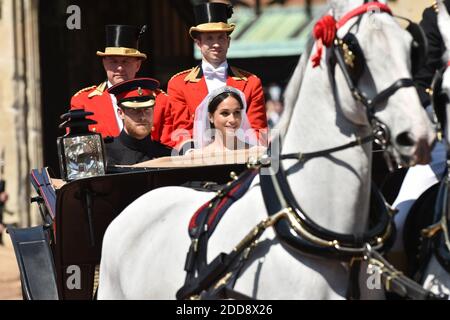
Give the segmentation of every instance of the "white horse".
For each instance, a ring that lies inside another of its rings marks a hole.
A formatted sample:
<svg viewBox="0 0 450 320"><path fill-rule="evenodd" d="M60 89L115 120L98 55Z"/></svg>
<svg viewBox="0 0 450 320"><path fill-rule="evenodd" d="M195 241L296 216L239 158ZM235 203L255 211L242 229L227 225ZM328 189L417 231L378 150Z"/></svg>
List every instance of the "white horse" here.
<svg viewBox="0 0 450 320"><path fill-rule="evenodd" d="M434 253L433 253L425 270L423 280L424 280L423 287L437 294L446 294L450 296L450 274L442 267ZM442 0L438 1L438 26L446 47L447 49L442 59L447 63L450 62L450 16ZM450 98L450 68L447 67L442 76L442 91ZM445 106L446 120L445 140L448 149L450 142L450 132L449 128L450 112L450 102ZM426 214L432 214L434 207L430 207L430 212ZM449 231L444 229L440 232L447 232ZM445 161L444 157L441 161Z"/></svg>
<svg viewBox="0 0 450 320"><path fill-rule="evenodd" d="M200 192L180 187L165 187L146 193L128 206L109 226L104 236L98 293L98 299L174 299L178 289L183 286L185 277L184 264L190 241L187 229L190 218L198 208L213 197L215 193ZM311 159L299 168L294 160L283 161L285 168L291 167L288 180L297 201L317 224L335 232L351 234L364 232L368 223L369 199L371 175L371 144L367 143L333 153L328 156ZM306 64L298 68L304 72L301 86L290 82L291 97L285 101L295 101L295 105L286 105L292 115L283 142L283 153L316 151L345 144L370 134L372 130L367 118L364 106L353 98L340 68L336 66L335 79L338 105L332 92L326 59L331 50L325 50L319 67L313 68L311 63L303 59ZM257 299L345 299L349 277L348 266L338 261L302 254L285 246L271 228L265 231L235 285L235 291ZM401 78L410 78L410 59L411 37L387 12L355 16L337 31L341 38L360 17L358 27L351 30L358 40L365 56L366 67L358 84L361 91L372 97ZM389 127L396 158L413 163L425 163L429 156L429 147L435 137L430 122L421 106L415 88L408 87L399 89L375 110L375 116ZM267 216L257 176L247 193L229 208L209 240L208 262L222 252L230 252L250 230ZM329 2L336 21L347 12L362 5L363 1L350 1L336 0ZM363 299L376 290L363 292Z"/></svg>

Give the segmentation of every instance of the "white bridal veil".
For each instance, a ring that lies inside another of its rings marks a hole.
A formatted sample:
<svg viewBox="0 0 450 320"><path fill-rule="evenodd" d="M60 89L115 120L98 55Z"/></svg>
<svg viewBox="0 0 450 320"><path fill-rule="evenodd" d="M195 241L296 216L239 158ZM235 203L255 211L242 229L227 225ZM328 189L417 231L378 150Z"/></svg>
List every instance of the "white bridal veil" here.
<svg viewBox="0 0 450 320"><path fill-rule="evenodd" d="M236 131L236 135L239 140L246 143L251 146L258 145L256 135L250 124L246 113L247 109L246 99L243 92L233 87L225 86L220 88L219 88L212 91L208 94L196 109L194 121L193 132L194 147L197 149L202 148L206 146L213 141L213 137L214 131L211 127L208 115L208 107L211 101L217 96L225 92L234 92L240 97L243 107L241 114L242 119L240 128Z"/></svg>

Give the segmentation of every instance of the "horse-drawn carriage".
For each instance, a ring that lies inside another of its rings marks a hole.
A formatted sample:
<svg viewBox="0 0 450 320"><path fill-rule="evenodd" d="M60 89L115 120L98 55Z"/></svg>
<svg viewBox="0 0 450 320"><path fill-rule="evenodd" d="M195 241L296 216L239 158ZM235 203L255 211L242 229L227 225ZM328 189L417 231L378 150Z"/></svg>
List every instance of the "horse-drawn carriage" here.
<svg viewBox="0 0 450 320"><path fill-rule="evenodd" d="M33 231L10 230L18 257L26 298L93 298L96 270L101 257L98 297L104 299L238 298L301 299L383 298L382 287L368 285L377 275L386 289L406 298L423 299L449 297L429 292L394 268L381 254L387 251L394 236L393 213L377 194L371 184L372 141L376 141L388 156L404 166L428 162L430 148L435 136L431 123L420 103L411 78L411 66L416 67L426 56L426 41L418 26L410 22L406 30L402 29L387 6L378 2L330 0L334 14L319 21L316 31L317 40L311 64L307 54L303 55L286 91L285 112L280 126L281 148L255 161L249 170L244 164L182 169L155 169L81 179L63 185L56 193L42 191L40 195L48 208L52 197L56 198L54 213L44 214L46 224ZM236 173L231 176L247 187L229 207L225 215L215 210L222 205L223 195L235 192L234 183L219 192L200 192L192 188L179 188L189 181L227 182L232 169ZM46 179L37 179L39 187L50 183ZM440 227L447 235L446 220ZM221 217L220 224L215 223L217 215ZM378 274L368 274L368 267Z"/></svg>
<svg viewBox="0 0 450 320"><path fill-rule="evenodd" d="M247 166L242 164L229 164L173 168L116 168L114 173L101 176L79 179L63 184L50 177L46 168L41 171L34 169L29 177L38 194L33 200L39 204L44 224L34 227L22 229L9 228L19 266L24 299L90 299L94 297L97 283L103 235L110 222L129 204L143 194L158 187L183 185L198 189L213 190L220 184L224 184L233 179L229 175L240 174Z"/></svg>

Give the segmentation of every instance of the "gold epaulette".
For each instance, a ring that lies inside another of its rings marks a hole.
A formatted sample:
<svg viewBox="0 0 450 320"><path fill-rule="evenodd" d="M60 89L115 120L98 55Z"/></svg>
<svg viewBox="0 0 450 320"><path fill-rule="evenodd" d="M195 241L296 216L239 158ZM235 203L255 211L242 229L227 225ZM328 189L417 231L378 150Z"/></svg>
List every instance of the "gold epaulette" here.
<svg viewBox="0 0 450 320"><path fill-rule="evenodd" d="M80 90L73 95L76 96L81 93L84 92L91 90L97 87L96 85L92 85L94 86L87 87Z"/></svg>
<svg viewBox="0 0 450 320"><path fill-rule="evenodd" d="M184 79L185 82L193 82L195 83L200 81L201 79L201 77L198 77L201 70L202 69L198 66L197 66L187 71L190 71L186 77Z"/></svg>
<svg viewBox="0 0 450 320"><path fill-rule="evenodd" d="M238 80L242 80L247 81L250 76L254 76L255 75L250 72L246 71L245 70L234 67L231 67L231 69L233 73L233 79Z"/></svg>
<svg viewBox="0 0 450 320"><path fill-rule="evenodd" d="M176 75L173 75L169 81L178 76L182 74L190 72L193 68L189 68L191 69L184 70L175 74Z"/></svg>
<svg viewBox="0 0 450 320"><path fill-rule="evenodd" d="M101 96L103 93L107 88L107 81L103 82L99 85L95 87L97 88L89 94L88 97L89 98L91 98L95 96Z"/></svg>

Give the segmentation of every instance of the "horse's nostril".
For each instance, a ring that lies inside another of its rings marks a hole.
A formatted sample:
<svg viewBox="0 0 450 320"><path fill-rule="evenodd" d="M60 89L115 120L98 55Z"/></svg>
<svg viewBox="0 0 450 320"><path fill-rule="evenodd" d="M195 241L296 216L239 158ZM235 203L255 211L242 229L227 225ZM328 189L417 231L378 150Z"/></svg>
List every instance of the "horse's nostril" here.
<svg viewBox="0 0 450 320"><path fill-rule="evenodd" d="M416 143L415 142L412 135L408 132L404 132L400 134L399 134L396 139L397 144L401 145L402 146L412 146Z"/></svg>

